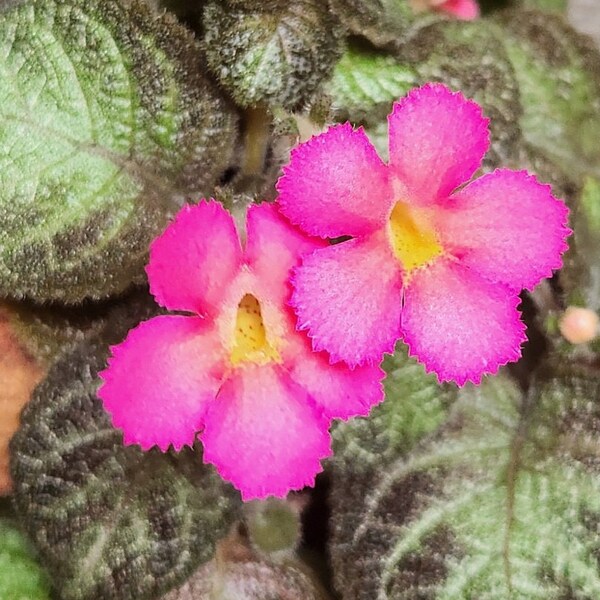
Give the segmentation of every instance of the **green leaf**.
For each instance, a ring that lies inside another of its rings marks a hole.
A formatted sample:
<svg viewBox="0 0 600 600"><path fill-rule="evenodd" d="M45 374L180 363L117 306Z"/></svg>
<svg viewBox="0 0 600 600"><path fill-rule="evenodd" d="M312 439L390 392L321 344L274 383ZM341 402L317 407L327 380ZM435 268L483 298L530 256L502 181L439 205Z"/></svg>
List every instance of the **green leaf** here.
<svg viewBox="0 0 600 600"><path fill-rule="evenodd" d="M590 174L600 178L600 154L597 149L600 136L600 54L591 40L577 33L561 16L533 11L509 11L499 18L504 27L501 39L512 64L517 79L523 112L520 123L525 140L564 171L578 176Z"/></svg>
<svg viewBox="0 0 600 600"><path fill-rule="evenodd" d="M516 6L528 9L536 9L546 11L553 11L563 13L565 13L567 9L567 0L514 0L513 4Z"/></svg>
<svg viewBox="0 0 600 600"><path fill-rule="evenodd" d="M87 297L100 298L123 290L134 281L143 281L148 244L163 227L186 193L207 193L228 164L235 139L235 115L203 73L207 71L191 34L176 23L174 17L154 14L143 2L122 0L31 0L6 4L0 15L0 190L0 294L76 302Z"/></svg>
<svg viewBox="0 0 600 600"><path fill-rule="evenodd" d="M6 303L5 308L10 321L11 329L25 349L41 364L49 364L61 353L81 344L87 339L100 333L106 326L107 321L117 309L123 311L127 306L133 312L151 311L156 310L156 304L145 287L136 287L125 295L99 302L86 301L74 306L66 306L58 303L42 305L25 301Z"/></svg>
<svg viewBox="0 0 600 600"><path fill-rule="evenodd" d="M352 46L337 66L330 88L337 120L348 120L365 125L372 140L383 157L387 156L387 115L391 110L393 102L407 93L411 88L432 81L441 82L453 89L461 91L481 104L485 113L491 120L492 146L484 161L484 166L488 169L507 164L516 166L521 164L523 142L518 122L522 111L517 83L511 63L498 40L499 28L490 22L460 23L443 21L435 23L421 30L405 44L399 44L393 52L383 52Z"/></svg>
<svg viewBox="0 0 600 600"><path fill-rule="evenodd" d="M432 432L436 430L444 420L455 397L455 387L440 386L433 375L425 373L424 368L413 359L408 357L404 345L399 344L394 355L386 358L384 365L387 375L385 382L386 400L372 411L368 419L355 419L339 425L334 432L334 455L332 461L333 482L331 495L332 519L332 534L331 553L336 588L342 593L344 599L375 598L373 592L379 576L376 566L382 553L390 542L390 533L379 531L365 540L365 546L352 545L354 532L361 522L368 498L377 480L385 474L398 458L404 456ZM394 504L389 503L381 510L396 514L410 500L408 496Z"/></svg>
<svg viewBox="0 0 600 600"><path fill-rule="evenodd" d="M370 576L366 581L340 582L349 589L358 590L373 599L428 598L438 600L457 600L477 598L524 600L594 599L600 595L600 534L600 480L597 439L600 428L600 378L598 372L557 377L537 382L525 397L506 375L486 379L480 387L466 386L443 424L427 442L380 471L371 486L363 491L362 503L353 522L348 522L340 546L347 543L346 560L363 561ZM343 598L362 597L354 590Z"/></svg>
<svg viewBox="0 0 600 600"><path fill-rule="evenodd" d="M333 109L340 113L340 119L346 118L356 122L379 120L386 117L393 102L404 95L418 83L418 76L413 68L400 62L388 54L350 46L336 66L333 77L328 86L328 90L334 101Z"/></svg>
<svg viewBox="0 0 600 600"><path fill-rule="evenodd" d="M416 20L415 12L407 0L329 0L331 9L351 33L363 36L377 46L384 46L402 39L408 32L415 33L420 26L424 27L441 18L438 14L428 13Z"/></svg>
<svg viewBox="0 0 600 600"><path fill-rule="evenodd" d="M61 600L87 600L95 597L110 600L141 600L155 597L184 581L195 568L212 557L215 541L224 534L237 515L240 502L238 494L204 464L199 449L163 454L155 450L144 453L136 447L123 445L121 432L115 430L96 395L99 382L97 373L105 364L109 344L118 342L132 325L152 314L153 310L134 303L118 309L108 322L104 334L66 354L52 367L46 380L39 385L22 416L22 426L11 442L11 470L14 483L14 501L22 526L27 530L52 578Z"/></svg>
<svg viewBox="0 0 600 600"><path fill-rule="evenodd" d="M272 0L254 4L250 2L209 2L204 11L205 45L208 62L215 76L240 105L247 107L265 104L290 110L299 110L317 94L321 85L330 74L340 53L341 33L337 23L322 0L303 0L291 3L286 0Z"/></svg>
<svg viewBox="0 0 600 600"><path fill-rule="evenodd" d="M0 598L8 600L49 600L49 583L45 574L34 559L32 551L27 542L13 522L3 517L0 521Z"/></svg>

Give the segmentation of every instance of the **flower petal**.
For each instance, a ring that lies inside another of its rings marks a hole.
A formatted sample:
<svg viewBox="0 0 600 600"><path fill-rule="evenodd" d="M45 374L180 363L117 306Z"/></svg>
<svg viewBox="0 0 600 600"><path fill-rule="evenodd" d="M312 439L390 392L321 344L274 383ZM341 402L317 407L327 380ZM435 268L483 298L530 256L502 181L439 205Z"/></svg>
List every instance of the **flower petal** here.
<svg viewBox="0 0 600 600"><path fill-rule="evenodd" d="M407 194L407 198L399 197L395 199L420 204L429 204L437 201L442 202L458 186L468 181L479 167L489 145L488 119L484 117L481 109L475 102L468 100L460 93L454 93L442 84L428 84L410 92L406 97L394 104L393 110L388 118L389 128L390 168L401 184L395 195Z"/></svg>
<svg viewBox="0 0 600 600"><path fill-rule="evenodd" d="M298 146L292 151L290 160L277 184L282 213L309 234L322 237L336 237L345 235L358 236L367 234L382 226L393 200L392 193L388 180L388 170L377 154L362 128L354 131L350 123L331 127L324 133Z"/></svg>
<svg viewBox="0 0 600 600"><path fill-rule="evenodd" d="M367 416L373 406L383 401L384 395L382 381L386 373L377 365L364 365L351 369L344 363L330 364L327 352L312 352L310 341L304 333L296 332L290 342L285 358L287 367L293 380L304 388L322 409L327 417L345 419L355 416Z"/></svg>
<svg viewBox="0 0 600 600"><path fill-rule="evenodd" d="M288 221L280 212L277 204L263 203L249 207L247 218L247 242L245 252L245 259L267 293L272 300L280 299L282 303L288 301L291 290L289 283L290 274L292 268L299 265L302 256L315 250L327 246L327 242L317 238L309 237Z"/></svg>
<svg viewBox="0 0 600 600"><path fill-rule="evenodd" d="M182 316L160 316L144 322L130 332L124 342L112 347L112 356L108 361L108 367L98 375L104 382L98 392L106 410L111 414L114 426L124 431L124 444L139 444L145 451L155 445L165 452L171 443L177 451L184 445L192 445L202 425L202 419L207 406L216 396L221 382L223 354L218 338L202 319Z"/></svg>
<svg viewBox="0 0 600 600"><path fill-rule="evenodd" d="M231 216L218 202L211 200L192 206L186 205L177 215L161 236L155 239L151 246L149 263L146 268L152 293L160 304L171 310L183 310L203 314L216 314L215 306L219 303L227 285L237 273L241 265L242 253L235 225Z"/></svg>
<svg viewBox="0 0 600 600"><path fill-rule="evenodd" d="M292 381L281 367L272 364L261 366L251 365L236 369L222 387L216 402L212 403L205 417L205 428L201 436L204 446L204 461L215 465L222 477L232 482L240 491L244 500L274 496L283 497L288 491L314 484L314 478L322 469L320 460L331 454L328 426L329 422L311 402L306 392Z"/></svg>
<svg viewBox="0 0 600 600"><path fill-rule="evenodd" d="M298 317L298 329L307 330L315 351L326 350L331 356L332 363L343 360L352 367L363 364L380 364L384 352L392 352L396 341L400 336L401 284L401 272L382 231L364 240L352 240L317 251L305 257L301 266L296 269L292 278L293 291L291 303Z"/></svg>
<svg viewBox="0 0 600 600"><path fill-rule="evenodd" d="M480 9L477 0L447 0L438 7L439 11L447 13L461 20L476 20L480 15Z"/></svg>
<svg viewBox="0 0 600 600"><path fill-rule="evenodd" d="M430 266L415 272L405 290L405 300L402 315L403 334L411 355L417 357L425 366L428 371L434 371L440 381L455 381L459 386L468 381L479 383L483 374L496 372L500 366L520 358L520 345L526 340L524 324L517 309L520 300L513 292L498 284L493 284L466 268L449 260L438 260Z"/></svg>
<svg viewBox="0 0 600 600"><path fill-rule="evenodd" d="M524 171L497 170L478 179L457 193L445 207L437 212L436 226L445 248L467 266L492 281L500 282L515 290L532 289L542 278L552 276L552 269L559 269L562 263L561 255L567 248L566 237L570 232L567 226L568 210L563 202L553 197L550 186L539 183L536 178Z"/></svg>

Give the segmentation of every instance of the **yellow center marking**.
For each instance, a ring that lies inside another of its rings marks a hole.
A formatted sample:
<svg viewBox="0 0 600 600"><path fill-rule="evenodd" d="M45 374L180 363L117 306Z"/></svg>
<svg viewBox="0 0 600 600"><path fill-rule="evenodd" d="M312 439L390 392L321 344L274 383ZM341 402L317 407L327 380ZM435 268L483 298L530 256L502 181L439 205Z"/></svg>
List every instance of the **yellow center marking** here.
<svg viewBox="0 0 600 600"><path fill-rule="evenodd" d="M402 265L405 273L410 274L410 272L428 263L443 253L443 249L439 242L435 233L425 218L424 211L414 208L400 201L395 204L391 214L389 223L390 239L394 254Z"/></svg>
<svg viewBox="0 0 600 600"><path fill-rule="evenodd" d="M267 339L265 327L259 302L252 294L246 294L241 300L237 311L234 344L230 359L231 364L235 366L243 362L250 362L261 365L273 361L279 361L280 357L276 349L272 347Z"/></svg>

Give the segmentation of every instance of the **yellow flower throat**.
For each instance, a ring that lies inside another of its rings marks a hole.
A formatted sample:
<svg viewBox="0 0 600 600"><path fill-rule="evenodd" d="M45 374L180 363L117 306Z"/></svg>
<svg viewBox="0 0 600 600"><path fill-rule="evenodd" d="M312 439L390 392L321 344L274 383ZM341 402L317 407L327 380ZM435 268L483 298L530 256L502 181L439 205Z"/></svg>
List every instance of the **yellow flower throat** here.
<svg viewBox="0 0 600 600"><path fill-rule="evenodd" d="M389 236L394 254L402 265L406 274L430 262L435 258L443 253L443 249L439 242L435 232L427 221L423 210L416 209L403 202L399 201L395 205L390 216L389 225Z"/></svg>
<svg viewBox="0 0 600 600"><path fill-rule="evenodd" d="M237 310L233 349L230 357L231 365L236 366L244 362L249 362L261 365L273 361L280 361L280 356L276 349L272 347L267 338L265 327L259 302L252 294L246 294L241 300Z"/></svg>

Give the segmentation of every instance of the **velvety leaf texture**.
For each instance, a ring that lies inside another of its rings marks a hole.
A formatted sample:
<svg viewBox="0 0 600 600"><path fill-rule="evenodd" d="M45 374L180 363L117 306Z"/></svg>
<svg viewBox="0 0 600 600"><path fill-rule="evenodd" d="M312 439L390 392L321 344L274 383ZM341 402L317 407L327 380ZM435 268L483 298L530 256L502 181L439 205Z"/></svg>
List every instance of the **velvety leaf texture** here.
<svg viewBox="0 0 600 600"><path fill-rule="evenodd" d="M337 120L363 124L382 156L387 156L387 117L394 101L403 96L414 86L433 81L440 82L476 100L489 118L492 131L492 148L483 161L485 169L492 169L506 163L520 164L523 143L519 123L522 112L518 85L513 68L504 49L498 42L499 27L491 23L436 22L421 30L404 44L401 37L392 51L375 51L351 45L338 64L329 88Z"/></svg>
<svg viewBox="0 0 600 600"><path fill-rule="evenodd" d="M376 115L381 119L388 115L392 102L405 95L418 83L418 77L414 69L401 63L389 54L349 47L337 64L328 89L334 103L333 109L338 113L340 120L346 118L354 122L373 119Z"/></svg>
<svg viewBox="0 0 600 600"><path fill-rule="evenodd" d="M184 193L209 191L228 164L235 139L235 115L204 74L206 70L192 36L171 17L155 14L142 2L87 0L33 0L6 4L0 15L0 213L0 293L16 297L75 302L87 297L99 298L125 289L134 281L141 281L149 242L165 226L168 216L177 210Z"/></svg>
<svg viewBox="0 0 600 600"><path fill-rule="evenodd" d="M329 76L340 53L341 33L336 20L327 9L326 3L321 0L303 0L291 3L283 0L264 2L209 2L204 10L205 46L209 65L220 83L242 106L254 106L264 104L283 107L290 110L297 110L312 99L325 79Z"/></svg>
<svg viewBox="0 0 600 600"><path fill-rule="evenodd" d="M49 582L46 575L38 565L29 544L13 522L6 518L0 518L0 598L8 600L49 600L50 596Z"/></svg>
<svg viewBox="0 0 600 600"><path fill-rule="evenodd" d="M481 387L464 387L444 423L425 443L383 468L377 465L372 483L363 489L362 503L352 522L336 530L334 565L340 548L347 563L362 564L367 575L358 580L351 573L337 581L344 598L461 600L509 598L519 600L576 598L590 600L600 595L600 480L597 439L600 432L600 379L596 372L557 377L535 384L525 396L505 374L485 380Z"/></svg>
<svg viewBox="0 0 600 600"><path fill-rule="evenodd" d="M122 311L129 306L131 311L155 308L155 302L145 286L134 288L124 295L98 302L86 301L74 306L66 306L59 303L38 304L24 301L7 303L6 312L12 331L22 345L40 364L48 365L61 353L80 344L103 331L109 318L117 311Z"/></svg>
<svg viewBox="0 0 600 600"><path fill-rule="evenodd" d="M357 419L338 426L334 434L335 450L332 462L333 482L331 498L332 518L331 531L332 535L331 550L335 585L345 600L374 600L378 581L381 576L379 562L393 540L385 522L369 531L359 545L352 541L354 533L363 520L370 494L380 478L398 458L404 456L429 434L437 429L444 420L455 397L454 387L438 385L436 377L426 373L421 365L407 355L405 347L400 343L394 355L386 358L384 365L387 375L385 382L386 400L372 411L369 419ZM426 489L429 484L428 477L414 478L415 489L407 491L402 487L394 487L395 495L377 511L377 518L386 514L392 519L414 504L418 483Z"/></svg>
<svg viewBox="0 0 600 600"><path fill-rule="evenodd" d="M11 443L15 508L51 575L60 600L108 599L113 600L140 600L157 597L166 590L183 582L194 569L212 557L215 541L224 534L237 514L239 496L203 463L200 450L163 454L157 451L145 453L135 447L123 447L121 433L113 428L96 394L99 381L96 374L105 364L108 343L116 343L135 322L151 314L152 309L134 303L118 311L106 326L107 335L76 349L56 363L22 415L22 426Z"/></svg>
<svg viewBox="0 0 600 600"><path fill-rule="evenodd" d="M330 8L339 18L345 27L352 33L364 36L376 45L385 45L395 41L400 37L405 34L410 26L414 26L415 15L414 11L407 0L329 0ZM428 15L424 21L426 23L437 20L438 16Z"/></svg>
<svg viewBox="0 0 600 600"><path fill-rule="evenodd" d="M566 171L580 175L587 173L600 177L600 154L597 149L600 136L600 54L591 39L579 34L559 15L530 11L510 11L501 14L500 21L504 27L501 39L513 66L519 87L523 112L520 124L526 141Z"/></svg>

